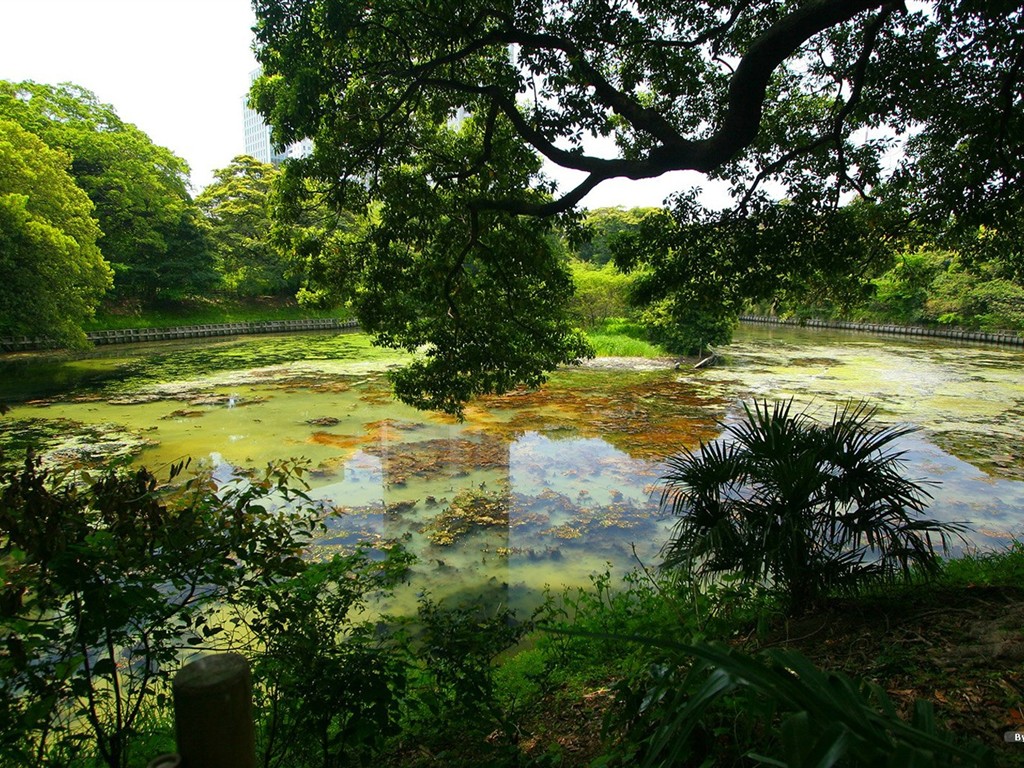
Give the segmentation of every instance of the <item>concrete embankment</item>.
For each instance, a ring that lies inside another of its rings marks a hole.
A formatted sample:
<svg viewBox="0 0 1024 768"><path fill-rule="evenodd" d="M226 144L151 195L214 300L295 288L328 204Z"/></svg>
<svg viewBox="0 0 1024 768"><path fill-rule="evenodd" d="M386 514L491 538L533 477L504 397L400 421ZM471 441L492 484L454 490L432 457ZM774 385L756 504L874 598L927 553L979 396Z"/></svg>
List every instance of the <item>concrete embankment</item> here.
<svg viewBox="0 0 1024 768"><path fill-rule="evenodd" d="M929 337L968 342L987 343L1008 346L1024 347L1024 337L1010 332L996 333L941 327L862 323L832 320L782 318L767 316L741 315L739 319L744 323L854 331L878 334L887 334L904 336Z"/></svg>
<svg viewBox="0 0 1024 768"><path fill-rule="evenodd" d="M358 328L357 320L320 319L238 322L157 328L127 329L90 332L86 334L89 340L97 346L106 345L225 336L247 335L324 330L337 330ZM0 339L0 350L10 352L43 349L53 346L44 339L21 337Z"/></svg>

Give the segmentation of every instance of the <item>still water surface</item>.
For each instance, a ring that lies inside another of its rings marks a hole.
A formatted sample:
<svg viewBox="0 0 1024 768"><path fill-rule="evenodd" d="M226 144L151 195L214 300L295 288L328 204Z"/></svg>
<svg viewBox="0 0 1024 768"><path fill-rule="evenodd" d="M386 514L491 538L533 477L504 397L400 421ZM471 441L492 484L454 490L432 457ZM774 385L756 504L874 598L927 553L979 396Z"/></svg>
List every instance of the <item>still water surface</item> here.
<svg viewBox="0 0 1024 768"><path fill-rule="evenodd" d="M322 551L361 540L401 539L418 555L417 586L439 596L459 591L491 593L515 606L532 604L543 587L586 584L590 575L609 566L621 573L641 561L654 565L672 526L657 507L664 456L711 439L753 398L791 398L827 420L837 403L868 398L884 423L911 423L921 429L902 441L909 476L936 481L930 515L972 524L971 545L993 549L1024 533L1024 353L1018 350L828 332L743 327L726 353L725 365L699 372L642 364L639 371L623 363L557 372L545 389L480 399L467 410L465 422L415 411L392 400L385 373L402 359L370 347L365 336L354 334L252 337L119 348L83 357L10 356L0 359L0 399L14 406L0 421L0 440L10 454L27 443L42 441L48 462L104 464L122 458L158 469L187 456L209 464L222 479L281 458L304 457L310 461L312 495L330 505L329 532L318 545Z"/></svg>

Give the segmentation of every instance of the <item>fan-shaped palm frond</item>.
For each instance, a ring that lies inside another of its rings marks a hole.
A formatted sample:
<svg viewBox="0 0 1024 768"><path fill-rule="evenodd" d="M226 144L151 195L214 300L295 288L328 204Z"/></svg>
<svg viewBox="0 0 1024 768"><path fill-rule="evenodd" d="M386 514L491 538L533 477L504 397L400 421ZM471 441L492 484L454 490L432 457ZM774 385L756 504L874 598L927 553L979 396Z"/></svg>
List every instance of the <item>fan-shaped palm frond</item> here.
<svg viewBox="0 0 1024 768"><path fill-rule="evenodd" d="M830 591L847 590L872 579L891 581L909 576L915 567L929 574L937 568L937 549L946 552L950 536L962 533L966 526L921 518L930 497L925 484L903 477L903 452L897 449L899 439L915 430L908 426L878 426L871 423L876 411L864 402L837 407L830 424L821 424L805 412L794 412L792 400L769 404L766 400L746 407L744 420L726 427L721 439L668 459L660 505L679 518L672 537L663 550L665 568L681 569L702 580L730 572L749 582L767 584L783 591L795 611Z"/></svg>

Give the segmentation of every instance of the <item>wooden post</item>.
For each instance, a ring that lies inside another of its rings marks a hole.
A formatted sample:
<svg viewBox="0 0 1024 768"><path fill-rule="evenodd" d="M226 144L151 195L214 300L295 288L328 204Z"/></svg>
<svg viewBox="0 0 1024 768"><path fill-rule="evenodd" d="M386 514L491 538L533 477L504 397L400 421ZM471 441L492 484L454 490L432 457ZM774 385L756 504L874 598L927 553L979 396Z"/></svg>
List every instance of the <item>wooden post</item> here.
<svg viewBox="0 0 1024 768"><path fill-rule="evenodd" d="M225 653L203 657L184 666L176 675L173 682L173 691L177 746L183 768L256 768L251 672L245 657L235 653Z"/></svg>

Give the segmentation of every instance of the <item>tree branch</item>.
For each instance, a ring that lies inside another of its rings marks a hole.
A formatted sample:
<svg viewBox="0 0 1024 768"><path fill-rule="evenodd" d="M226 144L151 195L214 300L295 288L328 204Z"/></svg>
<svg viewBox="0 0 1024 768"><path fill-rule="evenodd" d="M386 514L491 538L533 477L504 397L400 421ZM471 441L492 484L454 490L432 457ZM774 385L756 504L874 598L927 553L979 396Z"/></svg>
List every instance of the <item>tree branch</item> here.
<svg viewBox="0 0 1024 768"><path fill-rule="evenodd" d="M636 128L654 136L662 143L650 150L645 158L634 160L596 158L560 149L526 122L513 103L506 103L502 108L522 137L549 160L560 166L587 172L590 176L584 183L552 203L537 205L509 202L499 205L503 209L533 215L547 215L567 210L602 181L613 177L652 178L674 170L692 170L708 173L720 167L753 142L759 130L768 84L775 70L814 35L845 22L872 8L884 8L871 29L866 49L869 54L881 24L904 5L902 0L813 0L783 18L756 40L740 60L730 80L727 106L721 123L709 138L698 140L684 139L664 118L650 119L649 111L639 106L632 108L628 99L604 80L591 83L604 103L614 109ZM557 43L557 38L538 35L520 37L519 44ZM862 83L867 61L862 53L858 81ZM494 200L490 207L500 207Z"/></svg>
<svg viewBox="0 0 1024 768"><path fill-rule="evenodd" d="M777 172L795 158L811 153L829 142L841 142L842 134L842 125L860 99L870 57L874 50L881 27L898 8L894 5L885 7L870 21L865 30L864 43L853 71L851 95L838 111L833 119L830 131L807 143L798 146L785 153L760 171L748 187L737 207L741 211L745 209L756 190L765 179ZM863 196L864 190L843 171L843 175ZM835 99L838 107L839 98Z"/></svg>
<svg viewBox="0 0 1024 768"><path fill-rule="evenodd" d="M709 172L726 162L756 139L768 84L774 71L802 45L816 34L845 22L867 10L893 4L888 0L813 0L785 17L754 42L740 61L730 82L727 112L721 124L713 136L705 141L695 143L688 169Z"/></svg>

